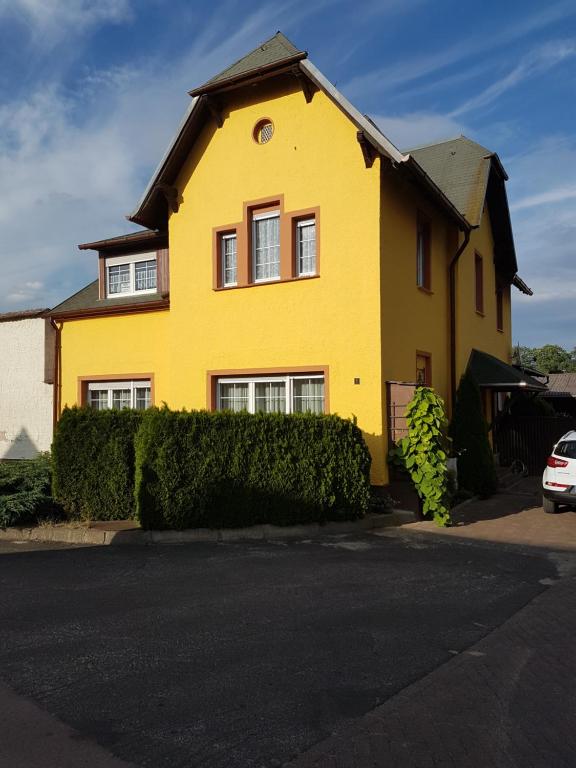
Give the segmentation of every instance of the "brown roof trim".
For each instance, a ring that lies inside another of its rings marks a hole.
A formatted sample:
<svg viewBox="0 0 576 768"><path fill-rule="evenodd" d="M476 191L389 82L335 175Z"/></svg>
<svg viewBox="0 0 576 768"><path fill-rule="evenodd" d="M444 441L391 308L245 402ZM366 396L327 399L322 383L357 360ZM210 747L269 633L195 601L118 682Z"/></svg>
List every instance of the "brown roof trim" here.
<svg viewBox="0 0 576 768"><path fill-rule="evenodd" d="M276 73L306 58L308 55L306 51L300 51L297 53L267 65L262 66L251 69L234 76L216 81L211 83L209 82L188 92L190 96L197 96L222 90L227 90L231 88L239 86L250 80L263 78Z"/></svg>
<svg viewBox="0 0 576 768"><path fill-rule="evenodd" d="M4 313L0 313L0 323L7 322L45 317L50 310L49 308L40 308L36 309L32 309L9 312Z"/></svg>
<svg viewBox="0 0 576 768"><path fill-rule="evenodd" d="M150 241L167 239L167 233L156 230L147 229L140 232L136 232L124 235L108 238L98 241L80 244L77 247L81 250L103 250L117 248L126 245L133 245L142 242L148 243Z"/></svg>
<svg viewBox="0 0 576 768"><path fill-rule="evenodd" d="M121 305L114 307L109 306L96 308L79 309L62 312L49 313L50 317L55 320L66 320L85 319L106 316L113 316L144 313L149 312L163 311L170 308L170 300L167 298L156 301L152 301L128 305Z"/></svg>

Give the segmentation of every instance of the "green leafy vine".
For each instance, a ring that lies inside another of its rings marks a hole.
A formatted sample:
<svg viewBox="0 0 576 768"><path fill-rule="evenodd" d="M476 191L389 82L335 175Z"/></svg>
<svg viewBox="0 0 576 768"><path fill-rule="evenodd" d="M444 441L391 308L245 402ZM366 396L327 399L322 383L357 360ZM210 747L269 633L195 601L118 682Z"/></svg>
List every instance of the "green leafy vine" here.
<svg viewBox="0 0 576 768"><path fill-rule="evenodd" d="M424 516L431 516L438 526L448 526L451 522L450 512L447 503L448 489L446 419L443 400L432 389L425 387L418 387L412 400L406 408L406 421L408 429L408 435L400 440L390 455L391 460L405 468L409 474L423 505L422 509Z"/></svg>

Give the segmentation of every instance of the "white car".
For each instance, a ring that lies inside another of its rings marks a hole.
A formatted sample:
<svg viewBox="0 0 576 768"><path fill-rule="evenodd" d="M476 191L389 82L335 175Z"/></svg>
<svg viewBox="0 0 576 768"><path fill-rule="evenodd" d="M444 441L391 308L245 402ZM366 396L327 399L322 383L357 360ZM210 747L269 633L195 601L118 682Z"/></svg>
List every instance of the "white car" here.
<svg viewBox="0 0 576 768"><path fill-rule="evenodd" d="M576 431L572 430L559 439L547 460L547 465L542 477L543 493L543 510L548 513L556 513L559 504L576 505Z"/></svg>

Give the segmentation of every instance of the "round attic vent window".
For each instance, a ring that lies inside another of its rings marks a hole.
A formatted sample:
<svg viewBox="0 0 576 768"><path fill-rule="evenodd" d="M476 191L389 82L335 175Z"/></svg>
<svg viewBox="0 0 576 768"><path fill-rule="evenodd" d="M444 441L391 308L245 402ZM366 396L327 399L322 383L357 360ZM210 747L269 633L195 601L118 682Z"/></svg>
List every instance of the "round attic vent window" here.
<svg viewBox="0 0 576 768"><path fill-rule="evenodd" d="M264 144L270 141L274 132L274 127L272 122L268 119L262 119L255 126L253 134L254 140L259 144Z"/></svg>

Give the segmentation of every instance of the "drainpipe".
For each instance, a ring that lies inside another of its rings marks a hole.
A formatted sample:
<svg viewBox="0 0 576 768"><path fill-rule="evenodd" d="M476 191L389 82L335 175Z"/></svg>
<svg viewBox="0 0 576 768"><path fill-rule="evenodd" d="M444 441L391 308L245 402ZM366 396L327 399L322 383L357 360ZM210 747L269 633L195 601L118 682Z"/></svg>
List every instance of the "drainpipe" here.
<svg viewBox="0 0 576 768"><path fill-rule="evenodd" d="M470 241L470 229L464 230L464 239L451 260L449 266L449 312L450 334L450 378L451 406L452 412L454 408L456 395L456 277L455 272L458 260Z"/></svg>
<svg viewBox="0 0 576 768"><path fill-rule="evenodd" d="M58 419L60 415L61 391L61 333L63 322L59 325L50 317L50 322L55 331L54 365L53 384L53 433L55 432Z"/></svg>

